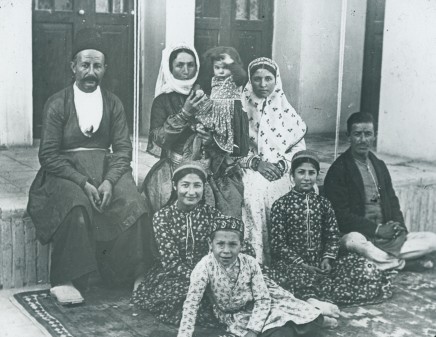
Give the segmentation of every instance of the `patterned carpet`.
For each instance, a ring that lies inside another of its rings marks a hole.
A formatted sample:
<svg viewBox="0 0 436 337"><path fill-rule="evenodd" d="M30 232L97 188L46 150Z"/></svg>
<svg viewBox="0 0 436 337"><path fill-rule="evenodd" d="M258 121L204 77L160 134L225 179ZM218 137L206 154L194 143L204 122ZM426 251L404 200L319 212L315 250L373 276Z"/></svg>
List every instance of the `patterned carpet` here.
<svg viewBox="0 0 436 337"><path fill-rule="evenodd" d="M130 291L120 289L116 290L99 287L94 287L85 294L86 304L74 307L61 307L50 296L48 291L37 291L15 294L13 301L24 310L53 336L58 337L82 337L86 336L105 337L175 337L177 333L176 328L159 323L150 315L145 312L136 310L129 302ZM395 279L394 297L384 303L370 306L344 308L340 320L340 325L337 329L323 332L323 337L347 336L358 337L436 337L436 271L422 273L401 272ZM224 332L204 329L196 329L195 337L212 337L225 336Z"/></svg>

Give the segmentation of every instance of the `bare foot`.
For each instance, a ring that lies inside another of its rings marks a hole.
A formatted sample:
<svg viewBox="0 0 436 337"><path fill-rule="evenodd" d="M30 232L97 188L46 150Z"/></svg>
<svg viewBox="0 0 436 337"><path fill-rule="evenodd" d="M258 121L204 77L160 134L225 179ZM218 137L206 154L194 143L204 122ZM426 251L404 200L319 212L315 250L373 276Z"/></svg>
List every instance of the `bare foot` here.
<svg viewBox="0 0 436 337"><path fill-rule="evenodd" d="M143 275L138 277L137 277L134 283L133 290L134 291L136 291L140 284L145 280L145 276Z"/></svg>
<svg viewBox="0 0 436 337"><path fill-rule="evenodd" d="M312 298L311 298L307 300L308 303L317 308L321 311L324 316L327 316L337 318L339 317L340 311L338 307L334 304L328 302L322 301Z"/></svg>
<svg viewBox="0 0 436 337"><path fill-rule="evenodd" d="M324 320L322 326L324 328L333 329L337 328L339 324L337 320L337 319L330 317L324 316Z"/></svg>

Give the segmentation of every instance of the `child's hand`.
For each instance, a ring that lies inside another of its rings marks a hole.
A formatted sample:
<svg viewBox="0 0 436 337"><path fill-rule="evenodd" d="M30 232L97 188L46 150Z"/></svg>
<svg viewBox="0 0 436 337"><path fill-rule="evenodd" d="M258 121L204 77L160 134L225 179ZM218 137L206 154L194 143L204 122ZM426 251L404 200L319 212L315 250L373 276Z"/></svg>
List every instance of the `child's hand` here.
<svg viewBox="0 0 436 337"><path fill-rule="evenodd" d="M322 269L305 263L302 263L301 266L309 270L314 271L314 272L323 274L325 272Z"/></svg>
<svg viewBox="0 0 436 337"><path fill-rule="evenodd" d="M328 273L330 272L332 268L330 262L331 261L327 258L324 258L321 263L321 268L324 272Z"/></svg>
<svg viewBox="0 0 436 337"><path fill-rule="evenodd" d="M221 57L221 61L227 65L234 63L234 61L228 54L224 53L220 55Z"/></svg>

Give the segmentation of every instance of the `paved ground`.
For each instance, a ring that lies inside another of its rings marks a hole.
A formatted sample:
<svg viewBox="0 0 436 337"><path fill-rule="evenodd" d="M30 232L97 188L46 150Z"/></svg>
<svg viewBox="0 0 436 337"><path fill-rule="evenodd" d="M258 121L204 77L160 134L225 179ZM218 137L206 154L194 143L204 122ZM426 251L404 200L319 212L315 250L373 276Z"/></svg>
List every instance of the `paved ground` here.
<svg viewBox="0 0 436 337"><path fill-rule="evenodd" d="M15 148L5 149L0 148L0 209L4 210L25 209L27 201L27 193L39 167L40 167L37 156L38 148L38 142L32 147ZM418 162L403 158L378 154L387 163L395 185L401 185L411 183L416 183L425 184L436 183L436 162L432 163ZM325 174L334 157L334 138L326 136L308 136L306 141L308 148L316 151L319 155L322 162L321 169L321 180ZM141 182L149 170L158 159L146 153L146 140L141 138L139 149L138 168L138 181ZM347 143L345 139L341 139L339 149L339 153L343 152L347 147Z"/></svg>
<svg viewBox="0 0 436 337"><path fill-rule="evenodd" d="M19 209L25 209L28 190L39 168L37 156L38 144L32 147L24 148L0 149L0 211ZM46 336L32 324L30 320L26 317L9 301L9 297L15 292L23 291L23 289L0 290L0 337L22 337L29 336L33 337ZM379 155L388 165L395 185L412 184L436 184L436 163L417 162L397 157ZM307 141L307 147L316 151L320 155L322 162L321 168L323 176L334 158L334 141L331 137L321 136L308 136ZM145 152L146 145L143 139L140 144L138 165L140 169L138 173L139 177L138 181L142 182L148 170L158 160ZM343 152L347 147L346 141L342 140L338 152ZM37 286L25 289L43 288L45 286Z"/></svg>

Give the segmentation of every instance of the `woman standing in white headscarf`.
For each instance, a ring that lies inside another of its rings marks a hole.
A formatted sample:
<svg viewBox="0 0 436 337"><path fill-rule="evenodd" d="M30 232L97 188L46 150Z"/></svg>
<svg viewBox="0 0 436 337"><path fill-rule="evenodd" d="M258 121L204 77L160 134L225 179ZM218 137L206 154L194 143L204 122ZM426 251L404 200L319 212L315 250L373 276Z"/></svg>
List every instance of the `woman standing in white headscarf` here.
<svg viewBox="0 0 436 337"><path fill-rule="evenodd" d="M307 130L306 124L287 100L283 91L279 69L276 63L271 59L262 57L251 62L248 68L249 80L242 94L242 105L248 115L249 123L250 146L249 155L241 161L241 165L244 169L243 177L244 191L244 205L242 214L247 235L255 250L257 258L260 263L269 263L268 235L267 225L270 221L270 212L273 202L291 190L291 184L288 174L291 160L295 153L306 148L303 138Z"/></svg>

